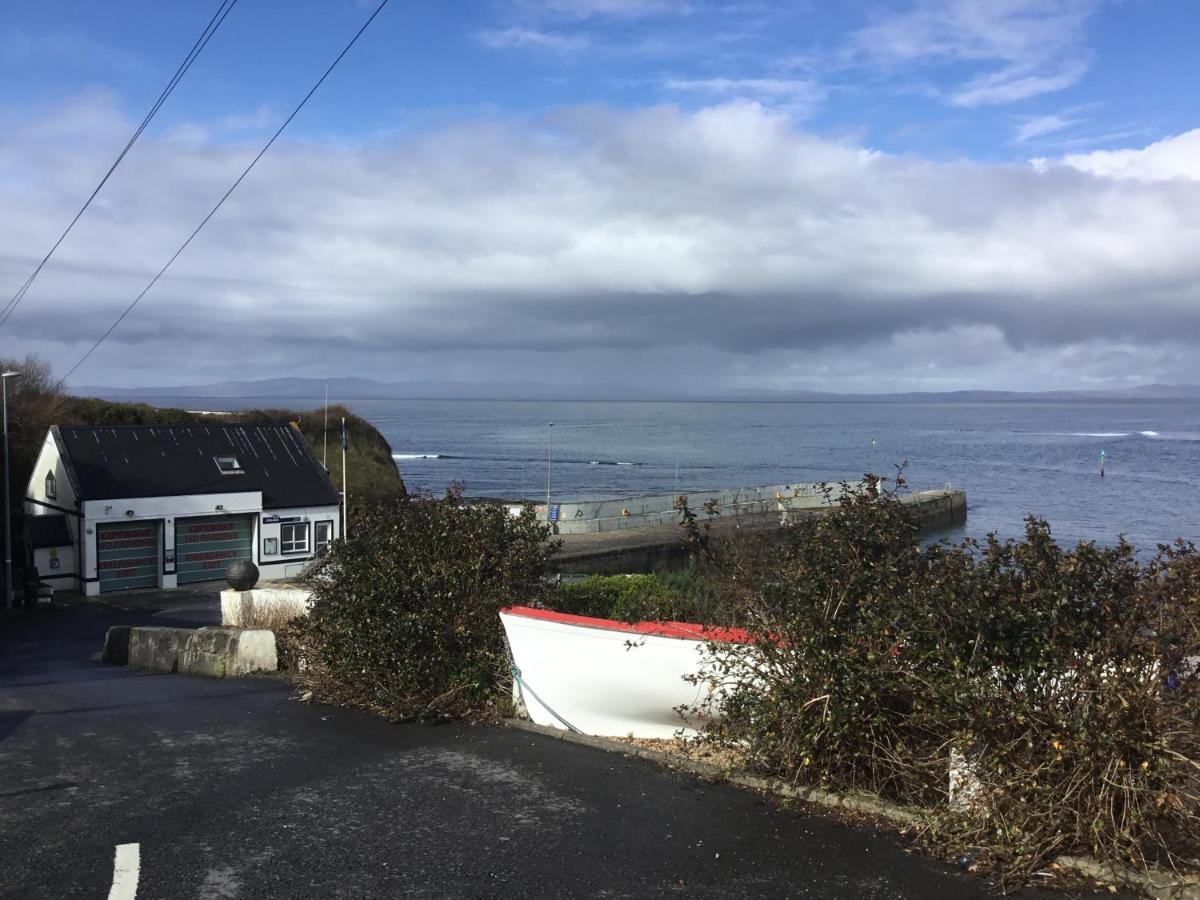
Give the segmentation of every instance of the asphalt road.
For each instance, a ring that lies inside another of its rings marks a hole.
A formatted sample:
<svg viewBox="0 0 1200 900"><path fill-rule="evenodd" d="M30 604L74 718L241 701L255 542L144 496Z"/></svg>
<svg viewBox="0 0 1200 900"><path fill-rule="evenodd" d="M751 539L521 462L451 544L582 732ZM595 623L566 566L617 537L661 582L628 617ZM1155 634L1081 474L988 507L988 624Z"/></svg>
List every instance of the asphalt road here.
<svg viewBox="0 0 1200 900"><path fill-rule="evenodd" d="M138 898L543 897L710 897L983 898L995 889L969 876L905 852L893 835L773 807L749 792L668 772L650 763L504 728L394 725L356 712L299 703L284 682L267 678L212 680L142 673L99 663L102 635L109 624L205 624L215 608L203 595L180 595L168 602L148 594L120 609L89 603L0 622L0 896L15 898L105 897L135 884ZM113 856L118 845L136 845L137 865L131 875L127 847L116 875Z"/></svg>

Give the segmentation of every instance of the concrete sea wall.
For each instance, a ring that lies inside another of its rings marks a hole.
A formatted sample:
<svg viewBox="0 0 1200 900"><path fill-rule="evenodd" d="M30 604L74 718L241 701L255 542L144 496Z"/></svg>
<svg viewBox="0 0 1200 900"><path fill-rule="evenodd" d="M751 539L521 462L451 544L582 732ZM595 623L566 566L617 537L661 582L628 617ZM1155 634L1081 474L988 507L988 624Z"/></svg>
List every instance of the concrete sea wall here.
<svg viewBox="0 0 1200 900"><path fill-rule="evenodd" d="M700 515L707 506L714 505L723 518L776 513L783 524L792 513L821 508L828 505L826 490L830 492L829 498L836 502L841 497L841 489L837 484L815 483L796 483L648 496L622 499L550 503L550 518L559 534L580 534L678 524L680 517L679 508L682 500ZM547 519L546 504L535 507L539 519ZM520 506L511 506L514 512L520 512Z"/></svg>

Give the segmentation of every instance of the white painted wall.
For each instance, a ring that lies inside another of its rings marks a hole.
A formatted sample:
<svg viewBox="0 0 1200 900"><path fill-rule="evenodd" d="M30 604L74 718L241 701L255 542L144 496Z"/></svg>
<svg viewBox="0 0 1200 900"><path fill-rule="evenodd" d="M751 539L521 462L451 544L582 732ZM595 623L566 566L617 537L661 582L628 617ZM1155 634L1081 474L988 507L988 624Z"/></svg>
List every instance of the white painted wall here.
<svg viewBox="0 0 1200 900"><path fill-rule="evenodd" d="M38 548L34 550L34 561L41 580L57 588L75 588L77 583L76 555L74 546L53 548ZM73 523L69 520L68 528L74 533Z"/></svg>
<svg viewBox="0 0 1200 900"><path fill-rule="evenodd" d="M52 434L48 431L42 446L29 483L26 490L26 515L38 515L55 514L55 510L28 501L33 500L59 507L68 510L74 510L76 506L76 498L65 468ZM54 472L56 483L56 499L48 498L45 491L45 479L48 472Z"/></svg>
<svg viewBox="0 0 1200 900"><path fill-rule="evenodd" d="M263 510L259 518L258 531L258 544L255 557L263 579L284 580L297 577L312 559L315 552L315 523L319 521L332 521L333 540L337 540L341 534L340 507L334 506ZM309 552L299 554L286 554L279 552L267 555L266 544L273 538L277 552L281 547L280 532L282 523L268 520L277 519L296 519L309 524Z"/></svg>
<svg viewBox="0 0 1200 900"><path fill-rule="evenodd" d="M78 541L80 522L77 516L70 514L76 507L76 498L56 443L48 430L25 493L24 509L27 517L65 514L68 530L74 542ZM34 551L34 561L42 580L58 588L74 588L78 586L78 571L75 546L60 548L42 548ZM45 493L47 473L54 473L56 485L55 497L51 498ZM51 565L56 560L57 566Z"/></svg>
<svg viewBox="0 0 1200 900"><path fill-rule="evenodd" d="M99 594L97 578L97 559L96 526L105 523L158 521L162 523L162 551L174 550L175 519L196 516L227 515L253 515L255 522L261 509L261 491L214 494L84 501L82 507L84 532L82 570L87 595ZM160 568L159 587L172 588L177 586L176 575L172 573L162 573Z"/></svg>

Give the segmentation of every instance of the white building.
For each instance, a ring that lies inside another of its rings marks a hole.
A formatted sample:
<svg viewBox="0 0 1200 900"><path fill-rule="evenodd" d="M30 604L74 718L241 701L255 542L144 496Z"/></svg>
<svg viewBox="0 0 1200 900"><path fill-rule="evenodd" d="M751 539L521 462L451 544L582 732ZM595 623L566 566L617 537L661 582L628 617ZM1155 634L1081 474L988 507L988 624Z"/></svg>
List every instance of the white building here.
<svg viewBox="0 0 1200 900"><path fill-rule="evenodd" d="M25 506L34 560L42 579L58 588L81 589L88 595L147 587L172 588L186 583L221 580L233 560L253 560L264 579L292 578L340 533L340 494L295 426L200 424L173 426L91 426L50 428L26 493Z"/></svg>

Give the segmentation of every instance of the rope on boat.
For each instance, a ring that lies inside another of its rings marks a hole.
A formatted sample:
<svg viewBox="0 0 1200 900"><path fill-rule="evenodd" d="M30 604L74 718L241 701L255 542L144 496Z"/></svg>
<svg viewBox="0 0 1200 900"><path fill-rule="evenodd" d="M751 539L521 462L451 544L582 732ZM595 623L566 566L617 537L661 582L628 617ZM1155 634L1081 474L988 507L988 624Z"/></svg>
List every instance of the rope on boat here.
<svg viewBox="0 0 1200 900"><path fill-rule="evenodd" d="M526 684L521 676L521 671L515 662L506 633L504 637L506 653L508 658L510 671L517 685L520 702L528 713L528 706L523 695L525 691L569 731L580 734L584 733L558 714L554 709L544 702L536 692Z"/></svg>
<svg viewBox="0 0 1200 900"><path fill-rule="evenodd" d="M510 668L514 678L518 684L519 690L527 692L545 709L556 719L564 725L568 731L582 734L583 732L574 726L560 715L552 708L541 699L539 695L526 684L521 677L520 670L514 663ZM522 696L521 702L529 709Z"/></svg>

